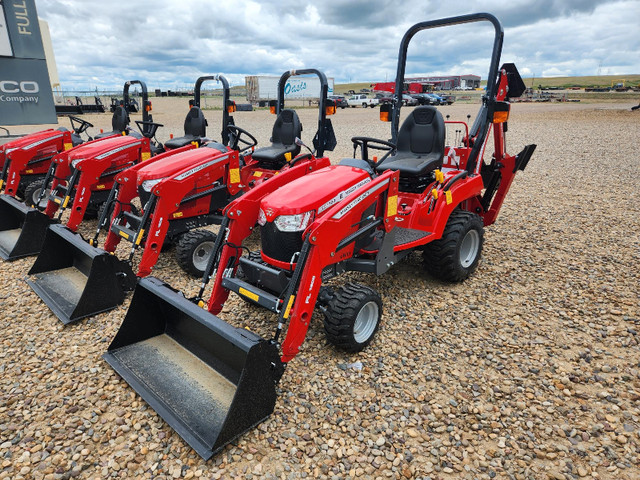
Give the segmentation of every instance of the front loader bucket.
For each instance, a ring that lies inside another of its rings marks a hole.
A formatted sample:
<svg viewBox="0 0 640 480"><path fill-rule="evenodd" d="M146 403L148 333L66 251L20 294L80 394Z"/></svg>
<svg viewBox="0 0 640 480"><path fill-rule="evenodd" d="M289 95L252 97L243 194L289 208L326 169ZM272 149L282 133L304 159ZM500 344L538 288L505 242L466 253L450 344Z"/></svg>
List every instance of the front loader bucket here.
<svg viewBox="0 0 640 480"><path fill-rule="evenodd" d="M138 281L129 309L120 329L103 357L163 419L204 459L208 459L227 444L268 417L273 412L276 399L275 386L283 371L277 348L274 344L247 330L233 327L185 298L182 294L156 278L148 277Z"/></svg>
<svg viewBox="0 0 640 480"><path fill-rule="evenodd" d="M115 308L124 301L125 292L134 289L136 278L129 265L111 254L90 245L78 234L61 225L51 225L46 231L43 246L34 264L28 273L30 277L27 282L58 318L65 324Z"/></svg>
<svg viewBox="0 0 640 480"><path fill-rule="evenodd" d="M11 196L2 194L0 198L0 258L6 261L12 261L24 257L38 254L42 246L44 236L48 226L55 221L36 209L28 207Z"/></svg>

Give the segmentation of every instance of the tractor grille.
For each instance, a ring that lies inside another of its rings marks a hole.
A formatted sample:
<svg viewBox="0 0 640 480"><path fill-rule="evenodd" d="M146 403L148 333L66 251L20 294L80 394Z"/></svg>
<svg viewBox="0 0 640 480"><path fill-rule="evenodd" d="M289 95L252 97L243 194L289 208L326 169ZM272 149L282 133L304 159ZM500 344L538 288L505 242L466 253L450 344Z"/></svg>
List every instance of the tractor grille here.
<svg viewBox="0 0 640 480"><path fill-rule="evenodd" d="M265 255L278 261L289 262L294 254L300 251L303 243L302 236L302 232L282 232L278 230L273 222L267 222L261 229L261 234L262 250Z"/></svg>
<svg viewBox="0 0 640 480"><path fill-rule="evenodd" d="M149 200L151 195L151 193L146 191L141 187L143 186L139 186L138 189L138 195L143 209Z"/></svg>

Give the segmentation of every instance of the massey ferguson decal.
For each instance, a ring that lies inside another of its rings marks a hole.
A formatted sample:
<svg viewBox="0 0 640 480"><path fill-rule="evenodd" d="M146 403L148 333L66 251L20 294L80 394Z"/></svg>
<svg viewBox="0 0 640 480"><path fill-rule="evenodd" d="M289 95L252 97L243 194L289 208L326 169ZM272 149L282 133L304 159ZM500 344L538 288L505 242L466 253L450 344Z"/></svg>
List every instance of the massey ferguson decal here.
<svg viewBox="0 0 640 480"><path fill-rule="evenodd" d="M222 157L193 168L184 173L177 176L175 180L182 180L204 169L217 163L227 159L229 157L227 156Z"/></svg>
<svg viewBox="0 0 640 480"><path fill-rule="evenodd" d="M371 181L371 178L367 178L341 192L330 200L318 208L318 214L322 213L325 210L345 198L350 194L360 187Z"/></svg>
<svg viewBox="0 0 640 480"><path fill-rule="evenodd" d="M136 143L120 147L117 148L104 153L95 157L96 159L100 160L112 155L130 148L137 147L141 145L140 141Z"/></svg>
<svg viewBox="0 0 640 480"><path fill-rule="evenodd" d="M348 204L332 217L334 219L340 219L345 215L358 204L370 195L386 187L389 182L390 181L386 180L361 194L355 199Z"/></svg>

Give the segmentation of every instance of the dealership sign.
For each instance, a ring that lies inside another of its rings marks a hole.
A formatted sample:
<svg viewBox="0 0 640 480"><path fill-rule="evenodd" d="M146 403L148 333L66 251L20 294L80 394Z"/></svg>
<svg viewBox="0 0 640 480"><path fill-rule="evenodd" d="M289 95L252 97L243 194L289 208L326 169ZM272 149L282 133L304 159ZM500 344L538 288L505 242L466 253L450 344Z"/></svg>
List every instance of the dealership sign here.
<svg viewBox="0 0 640 480"><path fill-rule="evenodd" d="M57 122L49 77L34 0L0 0L0 125L44 124Z"/></svg>

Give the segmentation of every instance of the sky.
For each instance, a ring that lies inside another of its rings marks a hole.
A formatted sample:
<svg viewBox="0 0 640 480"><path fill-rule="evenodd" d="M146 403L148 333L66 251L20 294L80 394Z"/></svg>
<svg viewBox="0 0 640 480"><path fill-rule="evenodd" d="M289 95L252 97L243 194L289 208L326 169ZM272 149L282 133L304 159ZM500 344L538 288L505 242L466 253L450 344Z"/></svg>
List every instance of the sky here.
<svg viewBox="0 0 640 480"><path fill-rule="evenodd" d="M493 0L446 2L431 0L268 0L252 1L230 0L36 0L38 16L48 22L59 75L63 90L121 89L125 80L143 79L150 88L178 89L191 87L199 76L222 73L235 85L244 84L245 75L279 75L287 70L299 68L318 68L337 83L391 81L395 79L400 41L407 29L418 22L477 12L489 12L500 20L505 31L501 63L514 62L523 77L619 75L640 73L640 0ZM494 28L487 22L420 31L410 43L406 76L420 75L476 74L486 79Z"/></svg>

